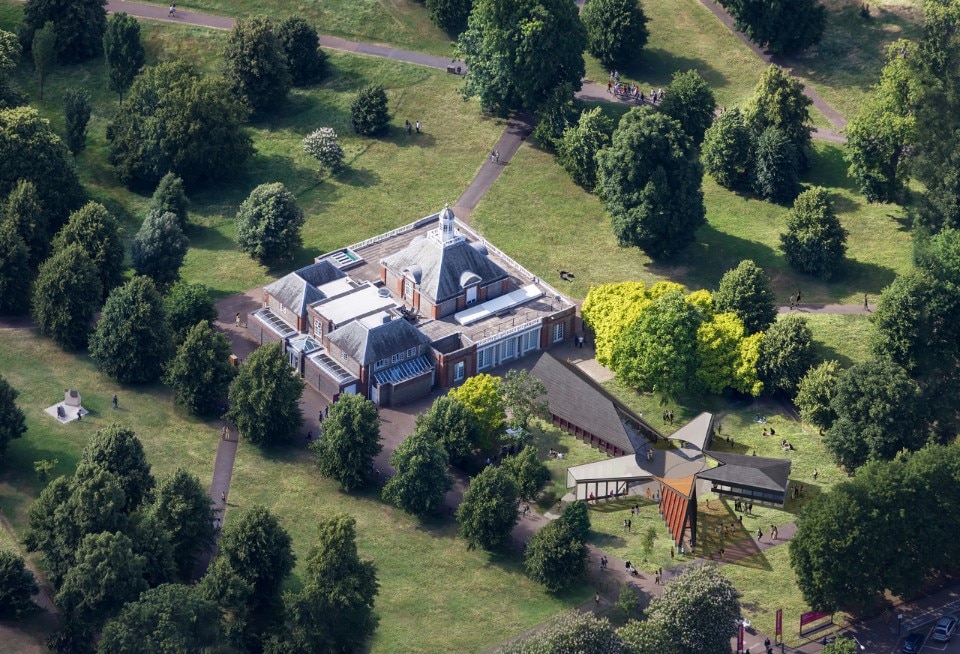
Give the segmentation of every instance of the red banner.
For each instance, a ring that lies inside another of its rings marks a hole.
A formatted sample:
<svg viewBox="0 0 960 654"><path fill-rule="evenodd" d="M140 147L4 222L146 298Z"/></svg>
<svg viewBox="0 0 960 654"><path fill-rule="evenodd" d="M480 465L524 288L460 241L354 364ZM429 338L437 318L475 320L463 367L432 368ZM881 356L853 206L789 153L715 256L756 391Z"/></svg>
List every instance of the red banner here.
<svg viewBox="0 0 960 654"><path fill-rule="evenodd" d="M744 648L744 626L741 622L738 627L737 648L737 652L743 652Z"/></svg>
<svg viewBox="0 0 960 654"><path fill-rule="evenodd" d="M830 616L830 613L824 612L811 611L806 613L801 614L800 619L800 626L802 627L807 624Z"/></svg>
<svg viewBox="0 0 960 654"><path fill-rule="evenodd" d="M775 636L781 636L783 632L782 630L782 626L783 610L779 608L776 612L776 627Z"/></svg>

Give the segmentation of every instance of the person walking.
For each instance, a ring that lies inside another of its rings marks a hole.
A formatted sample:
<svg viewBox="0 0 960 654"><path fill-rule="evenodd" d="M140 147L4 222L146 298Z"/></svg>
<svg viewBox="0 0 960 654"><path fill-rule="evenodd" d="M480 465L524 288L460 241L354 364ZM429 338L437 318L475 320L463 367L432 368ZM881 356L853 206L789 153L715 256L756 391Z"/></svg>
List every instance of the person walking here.
<svg viewBox="0 0 960 654"><path fill-rule="evenodd" d="M412 133L412 129L413 131L412 125L409 120L405 120L405 127L407 135L410 136Z"/></svg>
<svg viewBox="0 0 960 654"><path fill-rule="evenodd" d="M221 499L224 504L226 503L226 496L225 491L222 491L221 494Z"/></svg>
<svg viewBox="0 0 960 654"><path fill-rule="evenodd" d="M869 311L869 299L867 294L864 294L864 309L865 311Z"/></svg>
<svg viewBox="0 0 960 654"><path fill-rule="evenodd" d="M118 395L114 394L112 401L113 408L114 410L118 409Z"/></svg>
<svg viewBox="0 0 960 654"><path fill-rule="evenodd" d="M421 124L419 120L417 120L415 124L416 133L419 134L421 133Z"/></svg>
<svg viewBox="0 0 960 654"><path fill-rule="evenodd" d="M759 528L758 526L757 534L757 538L758 542L762 539L763 535L762 528Z"/></svg>

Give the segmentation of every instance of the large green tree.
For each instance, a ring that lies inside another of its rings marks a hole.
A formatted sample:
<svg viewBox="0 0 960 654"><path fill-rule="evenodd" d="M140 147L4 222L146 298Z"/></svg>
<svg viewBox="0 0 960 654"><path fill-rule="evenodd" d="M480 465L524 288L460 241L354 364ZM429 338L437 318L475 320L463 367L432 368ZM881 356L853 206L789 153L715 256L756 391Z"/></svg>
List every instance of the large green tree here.
<svg viewBox="0 0 960 654"><path fill-rule="evenodd" d="M30 267L30 251L12 221L0 219L0 313L22 313L29 307L31 284L35 271Z"/></svg>
<svg viewBox="0 0 960 654"><path fill-rule="evenodd" d="M598 617L591 612L568 611L535 631L497 650L498 654L590 654L635 654L632 650L627 649L606 617Z"/></svg>
<svg viewBox="0 0 960 654"><path fill-rule="evenodd" d="M87 130L92 110L88 91L84 89L75 89L64 93L64 105L65 133L66 145L75 158L86 146Z"/></svg>
<svg viewBox="0 0 960 654"><path fill-rule="evenodd" d="M321 521L318 526L317 544L313 547L307 559L303 589L299 593L286 595L285 601L289 628L280 651L291 653L322 654L359 651L378 625L379 619L373 612L375 598L379 591L375 564L362 560L357 551L355 518L341 513Z"/></svg>
<svg viewBox="0 0 960 654"><path fill-rule="evenodd" d="M738 108L732 108L719 115L704 135L701 158L706 172L714 178L721 186L733 190L744 191L752 188L754 173L754 138L750 130L746 125L742 111Z"/></svg>
<svg viewBox="0 0 960 654"><path fill-rule="evenodd" d="M510 416L509 422L513 428L528 429L535 418L549 419L549 407L545 399L546 389L542 381L525 370L509 370L503 378L500 384L500 390L503 400L504 407Z"/></svg>
<svg viewBox="0 0 960 654"><path fill-rule="evenodd" d="M354 491L368 482L375 457L381 452L379 414L376 405L371 401L358 394L344 394L330 408L328 418L323 422L323 435L311 445L321 474L337 480L344 491Z"/></svg>
<svg viewBox="0 0 960 654"><path fill-rule="evenodd" d="M119 424L115 423L98 430L85 447L81 456L81 464L87 464L113 474L124 493L125 503L124 510L129 514L139 508L152 494L155 483L141 443L132 430Z"/></svg>
<svg viewBox="0 0 960 654"><path fill-rule="evenodd" d="M292 193L281 182L258 185L240 206L236 216L238 245L242 251L246 252L261 263L290 259L302 244L301 230L305 220L304 215Z"/></svg>
<svg viewBox="0 0 960 654"><path fill-rule="evenodd" d="M478 440L475 444L480 450L489 450L496 446L502 433L506 417L503 399L501 392L501 379L488 374L480 374L469 377L463 384L449 392L449 396L461 403L473 414L475 422L479 429L477 436Z"/></svg>
<svg viewBox="0 0 960 654"><path fill-rule="evenodd" d="M173 334L174 342L181 343L189 332L201 321L211 323L217 318L217 312L214 306L208 290L204 285L182 281L173 284L164 299L165 309L168 325Z"/></svg>
<svg viewBox="0 0 960 654"><path fill-rule="evenodd" d="M848 232L841 224L835 212L827 190L822 187L815 187L801 193L796 199L787 221L787 231L781 235L781 244L788 264L796 270L828 281L841 265L846 252Z"/></svg>
<svg viewBox="0 0 960 654"><path fill-rule="evenodd" d="M32 602L32 596L40 591L32 572L26 568L24 558L11 551L3 550L0 554L0 617L16 619L27 613L34 611L39 607Z"/></svg>
<svg viewBox="0 0 960 654"><path fill-rule="evenodd" d="M28 107L19 107L12 109L0 110L0 197L7 197L22 179L33 184L48 214L48 222L51 229L56 230L66 222L69 212L82 204L85 195L80 183L68 149L52 129L48 121L40 117L35 109Z"/></svg>
<svg viewBox="0 0 960 654"><path fill-rule="evenodd" d="M174 561L181 579L188 580L192 571L197 555L208 549L214 540L213 519L213 512L209 495L201 485L199 479L179 466L174 472L158 481L154 494L154 499L148 509L155 522L169 537Z"/></svg>
<svg viewBox="0 0 960 654"><path fill-rule="evenodd" d="M280 344L272 343L260 347L248 357L231 384L229 391L230 410L227 415L237 426L242 435L256 445L265 446L288 441L303 422L299 402L304 383L300 377L292 373Z"/></svg>
<svg viewBox="0 0 960 654"><path fill-rule="evenodd" d="M28 248L28 263L31 269L35 271L47 256L50 248L50 235L48 231L48 218L43 204L40 199L35 185L31 181L19 180L10 192L0 212L0 222L9 222Z"/></svg>
<svg viewBox="0 0 960 654"><path fill-rule="evenodd" d="M316 29L312 26L300 15L294 14L282 20L276 27L276 35L287 61L293 85L298 86L305 86L319 81L325 76L327 69L326 55L319 45L319 39Z"/></svg>
<svg viewBox="0 0 960 654"><path fill-rule="evenodd" d="M585 70L582 54L587 44L586 30L581 22L577 5L564 0L517 0L513 2L498 0L477 0L471 13L466 31L460 36L456 53L468 66L463 92L465 97L478 97L482 107L486 110L503 114L513 109L535 110L546 101L554 89L566 83L579 91Z"/></svg>
<svg viewBox="0 0 960 654"><path fill-rule="evenodd" d="M131 253L133 265L137 274L151 278L158 288L166 288L179 278L181 267L189 246L189 239L183 234L177 215L169 212L161 214L152 210L146 217L131 243Z"/></svg>
<svg viewBox="0 0 960 654"><path fill-rule="evenodd" d="M25 415L16 402L19 392L0 374L0 462L4 455L7 447L11 441L22 436L27 430Z"/></svg>
<svg viewBox="0 0 960 654"><path fill-rule="evenodd" d="M22 47L16 34L2 30L0 30L0 109L5 109L23 105L27 103L27 96L13 83L12 78L20 62L22 53Z"/></svg>
<svg viewBox="0 0 960 654"><path fill-rule="evenodd" d="M554 520L535 533L527 544L524 557L524 566L529 576L552 592L559 591L577 582L586 574L589 552L585 542L577 537L576 533L559 520Z"/></svg>
<svg viewBox="0 0 960 654"><path fill-rule="evenodd" d="M125 605L118 615L106 623L97 651L103 654L118 654L135 651L145 654L161 654L167 652L195 652L208 651L221 643L222 635L219 623L219 611L216 604L201 597L195 589L179 584L167 584L145 591L137 600Z"/></svg>
<svg viewBox="0 0 960 654"><path fill-rule="evenodd" d="M162 298L150 278L138 276L113 291L107 299L95 331L90 339L90 354L102 372L124 383L139 383L155 381L160 377L164 365L173 353L171 334L166 324Z"/></svg>
<svg viewBox="0 0 960 654"><path fill-rule="evenodd" d="M53 250L58 252L73 244L79 245L98 269L102 294L99 299L103 299L117 286L122 282L124 266L124 251L120 225L114 216L100 203L90 202L80 209L71 213L67 224L58 232L53 241Z"/></svg>
<svg viewBox="0 0 960 654"><path fill-rule="evenodd" d="M613 136L612 145L598 153L598 193L612 216L613 229L619 245L639 247L654 259L670 258L694 241L696 230L706 222L702 188L703 169L693 142L677 122L648 108L635 108L623 116Z"/></svg>
<svg viewBox="0 0 960 654"><path fill-rule="evenodd" d="M819 0L724 0L723 4L736 21L736 26L759 45L764 47L776 54L792 54L806 49L819 43L826 28L827 10Z"/></svg>
<svg viewBox="0 0 960 654"><path fill-rule="evenodd" d="M388 99L385 90L382 85L374 84L361 88L351 105L351 121L355 133L364 136L381 136L388 130L391 117L389 111Z"/></svg>
<svg viewBox="0 0 960 654"><path fill-rule="evenodd" d="M807 168L810 162L809 155L812 127L812 121L809 110L812 100L803 94L803 83L775 65L771 65L762 74L751 99L745 108L744 115L746 123L758 138L767 129L773 127L783 131L787 139L797 151L801 169Z"/></svg>
<svg viewBox="0 0 960 654"><path fill-rule="evenodd" d="M31 46L34 68L39 78L40 90L39 98L43 100L44 89L46 77L51 73L55 66L57 57L56 46L56 36L53 23L48 21L34 33L33 40Z"/></svg>
<svg viewBox="0 0 960 654"><path fill-rule="evenodd" d="M813 336L805 317L795 314L791 314L782 317L768 328L760 344L759 359L757 366L757 372L766 392L771 393L781 392L790 397L794 395L798 383L814 363Z"/></svg>
<svg viewBox="0 0 960 654"><path fill-rule="evenodd" d="M445 495L452 486L452 480L447 470L447 454L444 448L425 431L417 430L398 446L391 458L391 464L396 470L396 474L388 480L383 489L382 495L385 500L414 515L423 516L436 513L441 509Z"/></svg>
<svg viewBox="0 0 960 654"><path fill-rule="evenodd" d="M695 69L674 73L666 90L666 94L660 105L660 111L677 121L698 148L703 141L705 133L713 122L716 103L714 95L708 84Z"/></svg>
<svg viewBox="0 0 960 654"><path fill-rule="evenodd" d="M234 369L228 360L232 350L230 342L226 335L214 329L208 321L200 321L190 330L173 357L164 367L163 381L173 388L176 403L187 408L193 415L210 415L216 411L226 396L234 376Z"/></svg>
<svg viewBox="0 0 960 654"><path fill-rule="evenodd" d="M480 427L474 414L464 403L449 395L444 395L437 398L429 410L416 417L416 431L421 432L433 439L444 448L451 463L460 462L469 457L473 448L481 444Z"/></svg>
<svg viewBox="0 0 960 654"><path fill-rule="evenodd" d="M647 620L631 620L616 633L631 654L682 654L681 646L672 640L672 635L661 623L657 623Z"/></svg>
<svg viewBox="0 0 960 654"><path fill-rule="evenodd" d="M795 199L800 190L800 156L784 131L776 127L770 127L763 131L757 140L755 151L753 190L764 199L781 204L788 204Z"/></svg>
<svg viewBox="0 0 960 654"><path fill-rule="evenodd" d="M182 230L187 228L189 200L185 192L183 180L172 172L168 172L160 180L151 199L150 211L162 214L169 212L175 214Z"/></svg>
<svg viewBox="0 0 960 654"><path fill-rule="evenodd" d="M226 65L225 76L238 98L257 115L277 108L285 99L292 82L287 57L272 21L264 15L238 19L230 33L224 52Z"/></svg>
<svg viewBox="0 0 960 654"><path fill-rule="evenodd" d="M426 0L425 4L429 11L433 22L439 27L452 35L458 35L466 28L469 15L473 6L473 0Z"/></svg>
<svg viewBox="0 0 960 654"><path fill-rule="evenodd" d="M587 50L606 67L627 66L635 62L648 40L649 32L646 25L648 21L639 0L588 0L580 13L587 35Z"/></svg>
<svg viewBox="0 0 960 654"><path fill-rule="evenodd" d="M520 497L531 500L536 499L539 493L550 480L550 472L539 458L537 448L531 445L526 445L517 455L505 457L501 466L514 477Z"/></svg>
<svg viewBox="0 0 960 654"><path fill-rule="evenodd" d="M132 84L125 109L117 114L107 128L107 138L111 145L110 161L123 184L152 188L170 171L179 176L190 186L232 176L253 152L251 139L242 126L249 112L231 92L228 82L221 78L203 76L191 65L182 61L171 61L145 68ZM195 134L204 134L204 138L196 138Z"/></svg>
<svg viewBox="0 0 960 654"><path fill-rule="evenodd" d="M112 14L107 22L103 43L108 72L108 80L111 89L117 94L122 105L123 95L145 64L146 56L140 37L140 25L136 19L123 12Z"/></svg>
<svg viewBox="0 0 960 654"><path fill-rule="evenodd" d="M24 8L22 34L26 42L31 42L36 31L40 30L48 22L53 22L56 38L56 46L59 62L64 63L73 63L88 60L101 54L103 45L102 40L107 25L106 0L27 0Z"/></svg>
<svg viewBox="0 0 960 654"><path fill-rule="evenodd" d="M840 370L838 362L831 360L810 368L798 384L794 403L800 411L801 419L822 429L830 429L837 416L831 406L831 402L836 392L836 385L839 378Z"/></svg>
<svg viewBox="0 0 960 654"><path fill-rule="evenodd" d="M717 313L734 312L743 322L748 334L764 331L776 320L777 311L775 298L769 277L751 260L743 260L737 267L726 272L721 279L718 290L712 295Z"/></svg>
<svg viewBox="0 0 960 654"><path fill-rule="evenodd" d="M612 366L619 379L633 387L650 392L655 392L665 397L676 398L691 392L698 392L696 372L698 367L697 336L703 317L700 311L686 301L680 291L671 291L657 298L624 333L613 349Z"/></svg>
<svg viewBox="0 0 960 654"><path fill-rule="evenodd" d="M518 489L512 475L501 467L487 466L472 479L455 514L460 525L460 535L467 541L469 550L478 547L487 550L495 550L504 546L509 540L511 531L519 518L516 503L518 499Z"/></svg>
<svg viewBox="0 0 960 654"><path fill-rule="evenodd" d="M604 114L601 106L581 113L577 124L566 129L557 147L557 159L575 182L588 190L592 190L596 184L597 178L596 154L610 144L613 125L611 119Z"/></svg>
<svg viewBox="0 0 960 654"><path fill-rule="evenodd" d="M51 256L41 267L34 287L31 312L41 332L66 349L78 349L86 345L91 330L94 313L99 309L102 292L99 274L95 265L79 245L72 245Z"/></svg>

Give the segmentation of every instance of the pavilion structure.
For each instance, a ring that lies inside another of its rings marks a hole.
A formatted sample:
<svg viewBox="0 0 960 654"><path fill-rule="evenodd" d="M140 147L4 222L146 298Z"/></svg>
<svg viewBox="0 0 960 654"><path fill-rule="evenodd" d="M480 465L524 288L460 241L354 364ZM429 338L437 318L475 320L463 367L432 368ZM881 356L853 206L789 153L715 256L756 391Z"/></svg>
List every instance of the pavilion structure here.
<svg viewBox="0 0 960 654"><path fill-rule="evenodd" d="M573 364L563 362L545 352L530 372L544 383L554 424L613 456L597 462L568 467L567 475L568 500L594 501L643 496L656 503L676 546L696 547L697 527L697 489L709 487L710 492L762 505L782 507L787 499L791 461L709 450L714 431L714 415L705 411L671 434L665 435L610 394Z"/></svg>

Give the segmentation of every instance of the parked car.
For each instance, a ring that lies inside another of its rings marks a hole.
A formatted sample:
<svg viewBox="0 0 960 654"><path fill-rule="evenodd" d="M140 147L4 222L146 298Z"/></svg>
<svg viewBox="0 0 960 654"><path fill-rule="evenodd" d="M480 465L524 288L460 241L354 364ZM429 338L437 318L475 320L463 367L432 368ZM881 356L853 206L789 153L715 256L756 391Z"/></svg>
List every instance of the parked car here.
<svg viewBox="0 0 960 654"><path fill-rule="evenodd" d="M957 628L958 622L958 616L951 614L941 616L937 623L933 633L933 639L940 642L945 642L950 640Z"/></svg>
<svg viewBox="0 0 960 654"><path fill-rule="evenodd" d="M908 635L905 640L902 650L903 654L919 654L920 650L923 645L925 638L924 634L915 632Z"/></svg>

